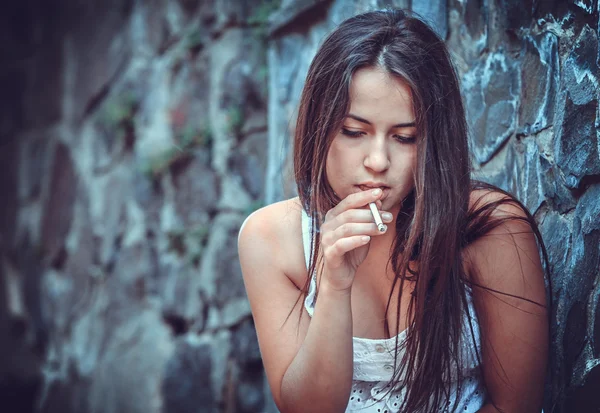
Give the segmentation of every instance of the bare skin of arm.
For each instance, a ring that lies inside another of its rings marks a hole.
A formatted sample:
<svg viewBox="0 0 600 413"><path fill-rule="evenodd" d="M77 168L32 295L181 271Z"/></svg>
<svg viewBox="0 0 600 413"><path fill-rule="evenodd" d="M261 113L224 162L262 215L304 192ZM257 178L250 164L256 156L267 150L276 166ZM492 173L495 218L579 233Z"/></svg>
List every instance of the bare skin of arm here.
<svg viewBox="0 0 600 413"><path fill-rule="evenodd" d="M548 351L548 320L543 270L534 235L530 226L523 221L511 220L498 227L468 247L467 255L475 282L489 288L533 301L542 305L473 287L474 302L482 333L482 363L485 383L488 393L488 402L479 412L529 413L541 412ZM494 213L498 217L525 216L518 207L503 204ZM490 193L484 196L491 200L503 195Z"/></svg>
<svg viewBox="0 0 600 413"><path fill-rule="evenodd" d="M363 236L379 234L368 210L357 211L358 206L377 200L366 193L352 195L350 202L340 203L337 210L330 211L321 230L325 265L321 278L318 301L312 319L305 313L298 325L299 311L304 311L298 285L294 280L306 280L307 275L302 248L299 202L292 208L292 201L286 201L268 206L256 212L248 218L240 231L238 246L244 280L254 319L266 374L276 405L282 413L323 411L332 412L343 412L347 405L351 389L353 368L351 294L351 287L357 261L347 262L347 253L367 246ZM303 275L298 276L299 269L303 269ZM365 256L369 249L361 249Z"/></svg>

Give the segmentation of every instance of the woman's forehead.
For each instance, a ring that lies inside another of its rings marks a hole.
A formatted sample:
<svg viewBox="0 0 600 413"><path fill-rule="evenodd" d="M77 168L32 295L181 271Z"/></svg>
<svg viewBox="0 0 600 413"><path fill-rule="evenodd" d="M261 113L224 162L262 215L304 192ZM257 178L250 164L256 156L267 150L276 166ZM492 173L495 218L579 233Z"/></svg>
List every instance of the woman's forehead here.
<svg viewBox="0 0 600 413"><path fill-rule="evenodd" d="M349 92L350 102L350 113L369 119L368 116L374 117L379 119L394 116L392 122L396 123L414 120L413 112L412 95L410 88L406 83L397 77L390 74L379 68L364 68L358 70L353 74ZM398 119L399 115L402 119Z"/></svg>

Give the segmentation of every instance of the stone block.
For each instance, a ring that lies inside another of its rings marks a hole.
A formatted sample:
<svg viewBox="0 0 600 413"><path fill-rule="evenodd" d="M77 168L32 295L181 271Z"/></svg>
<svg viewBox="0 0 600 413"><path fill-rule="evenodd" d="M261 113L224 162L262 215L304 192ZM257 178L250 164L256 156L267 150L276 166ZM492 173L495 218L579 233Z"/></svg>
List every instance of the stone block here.
<svg viewBox="0 0 600 413"><path fill-rule="evenodd" d="M200 411L210 412L215 403L214 395L216 390L212 388L210 379L212 370L211 348L210 344L195 344L183 338L178 340L175 351L167 364L161 388L163 402L162 413L196 413Z"/></svg>
<svg viewBox="0 0 600 413"><path fill-rule="evenodd" d="M26 114L25 112L23 91L25 90L28 81L26 73L20 68L16 68L11 70L7 70L0 75L0 88L3 92L3 97L0 101L0 142L3 143L14 139L15 134L25 126L25 120Z"/></svg>
<svg viewBox="0 0 600 413"><path fill-rule="evenodd" d="M443 0L429 0L425 1L412 2L412 11L418 14L423 20L429 24L439 37L443 40L447 39L448 28L448 24L447 1Z"/></svg>
<svg viewBox="0 0 600 413"><path fill-rule="evenodd" d="M595 358L600 358L600 300L596 301L596 306L594 314L593 337L593 354Z"/></svg>
<svg viewBox="0 0 600 413"><path fill-rule="evenodd" d="M36 50L34 60L30 66L28 87L24 90L24 96L23 105L25 112L24 122L28 128L38 128L48 126L59 121L63 117L64 81L65 67L63 50L64 46L62 36L58 38L57 33L44 33L47 37L44 45ZM55 28L59 34L61 29Z"/></svg>
<svg viewBox="0 0 600 413"><path fill-rule="evenodd" d="M132 196L145 213L146 219L146 224L149 232L149 236L153 236L160 231L160 215L164 202L164 194L159 182L154 181L144 174L139 171L135 171L132 175Z"/></svg>
<svg viewBox="0 0 600 413"><path fill-rule="evenodd" d="M553 284L553 291L556 292L562 289L562 285L567 285L572 271L568 267L568 256L571 249L572 241L572 231L571 227L565 218L559 214L554 212L549 212L545 217L540 225L540 231L547 250L550 263L550 272Z"/></svg>
<svg viewBox="0 0 600 413"><path fill-rule="evenodd" d="M546 199L550 199L554 208L556 208L559 212L564 213L574 208L577 201L571 192L566 186L565 180L558 167L552 162L542 155L539 159L543 178L541 182L543 192Z"/></svg>
<svg viewBox="0 0 600 413"><path fill-rule="evenodd" d="M258 133L250 136L242 142L242 143L233 153L229 159L229 170L233 173L238 174L241 178L244 187L255 200L264 198L264 185L266 173L267 153L265 149L267 146L267 136L263 133Z"/></svg>
<svg viewBox="0 0 600 413"><path fill-rule="evenodd" d="M186 228L190 228L208 225L208 215L215 211L217 202L219 195L219 181L216 174L203 160L201 154L191 159L189 163L178 170L172 172L172 178L175 191L174 194L174 206L177 213Z"/></svg>
<svg viewBox="0 0 600 413"><path fill-rule="evenodd" d="M116 315L121 311L112 302L110 307L102 316L115 312L105 319L109 328L106 335L100 339L103 343L101 356L89 380L90 390L72 397L76 400L80 397L85 397L88 407L80 411L101 412L160 413L163 403L160 390L167 363L171 359L174 349L170 333L157 313L150 308L136 305L129 310Z"/></svg>
<svg viewBox="0 0 600 413"><path fill-rule="evenodd" d="M600 156L598 152L597 136L594 124L596 117L598 100L594 100L582 106L575 105L566 93L562 93L560 97L564 104L559 105L556 115L554 150L554 156L557 166L565 176L566 186L572 189L578 187L582 178L588 175L600 174Z"/></svg>
<svg viewBox="0 0 600 413"><path fill-rule="evenodd" d="M133 0L110 0L98 3L82 3L77 7L71 7L64 17L70 23L72 28L67 35L69 40L66 56L68 63L74 70L68 71L66 81L73 85L72 105L76 119L80 119L96 102L106 91L109 84L126 65L131 56L130 35L129 26Z"/></svg>
<svg viewBox="0 0 600 413"><path fill-rule="evenodd" d="M575 213L576 218L581 222L581 230L583 234L588 235L595 231L600 231L600 201L600 184L597 183L590 186L579 200Z"/></svg>
<svg viewBox="0 0 600 413"><path fill-rule="evenodd" d="M210 91L210 81L209 77L210 69L207 53L200 53L194 58L187 57L176 61L172 69L172 79L169 91L169 121L175 140L180 147L192 146L196 145L208 149L212 144L212 124L209 113L210 105L206 96Z"/></svg>
<svg viewBox="0 0 600 413"><path fill-rule="evenodd" d="M559 82L559 63L557 37L552 33L546 32L534 37L528 36L524 38L524 55L520 73L521 83L521 101L519 109L519 126L518 133L527 135L537 133L553 124L557 89Z"/></svg>
<svg viewBox="0 0 600 413"><path fill-rule="evenodd" d="M218 313L218 317L211 321L209 316L209 328L213 323L232 325L251 314L248 305L237 252L237 235L243 220L243 216L232 213L220 213L213 221L200 267L200 285L210 303Z"/></svg>
<svg viewBox="0 0 600 413"><path fill-rule="evenodd" d="M589 189L580 199L574 213L572 230L573 238L571 253L568 266L568 272L566 276L573 280L569 285L567 303L573 300L583 300L590 292L598 275L598 270L600 267L600 251L598 247L600 244L600 232L598 228L597 212L598 189L600 186L596 185L593 190Z"/></svg>
<svg viewBox="0 0 600 413"><path fill-rule="evenodd" d="M519 155L513 144L510 142L499 151L497 155L481 168L474 173L474 177L497 186L502 189L521 198L518 194L521 188L522 176L522 172L518 164L518 159Z"/></svg>
<svg viewBox="0 0 600 413"><path fill-rule="evenodd" d="M78 181L75 169L72 160L70 149L64 143L56 143L51 168L48 195L43 205L43 216L41 226L41 241L42 247L46 255L53 258L60 251L64 244L71 225L76 198L78 185Z"/></svg>
<svg viewBox="0 0 600 413"><path fill-rule="evenodd" d="M489 55L484 62L476 66L464 76L463 81L467 116L471 129L472 145L476 161L480 164L488 162L491 158L513 133L515 128L515 123L518 89L517 68L516 63L503 53L495 53Z"/></svg>
<svg viewBox="0 0 600 413"><path fill-rule="evenodd" d="M531 21L534 4L534 0L494 0L496 10L502 18L502 20L499 25L506 30L510 30L517 31L524 27L529 27Z"/></svg>
<svg viewBox="0 0 600 413"><path fill-rule="evenodd" d="M600 68L596 60L598 49L598 36L596 32L586 24L581 31L569 55L565 60L562 70L564 75L562 81L568 92L569 96L575 105L585 105L593 100L597 100L600 96L597 85L600 78Z"/></svg>
<svg viewBox="0 0 600 413"><path fill-rule="evenodd" d="M38 133L29 134L22 139L20 154L21 173L19 177L19 197L21 201L38 201L42 194L43 187L47 180L49 171L53 160L54 152L54 136L50 133Z"/></svg>
<svg viewBox="0 0 600 413"><path fill-rule="evenodd" d="M154 282L157 284L156 292L160 297L162 307L163 317L178 325L171 324L171 327L176 335L184 333L193 326L197 330L203 330L207 320L205 319L209 303L203 297L201 293L202 288L196 268L187 262L188 257L181 257L177 262L161 264L159 279Z"/></svg>
<svg viewBox="0 0 600 413"><path fill-rule="evenodd" d="M2 201L0 204L0 245L7 247L14 245L16 236L17 226L17 218L19 210L19 201L18 197L19 185L19 147L18 140L14 140L3 144L0 153L0 192L2 195Z"/></svg>
<svg viewBox="0 0 600 413"><path fill-rule="evenodd" d="M269 33L272 35L290 25L296 22L299 18L303 17L325 2L325 0L299 0L295 1L283 1L283 2L279 10L275 11L269 18Z"/></svg>
<svg viewBox="0 0 600 413"><path fill-rule="evenodd" d="M576 301L570 308L566 317L566 324L563 337L562 344L564 358L563 365L565 377L564 375L565 383L570 383L574 367L582 351L586 341L587 315L585 304L580 301Z"/></svg>
<svg viewBox="0 0 600 413"><path fill-rule="evenodd" d="M485 6L485 0L467 0L464 4L464 22L465 26L468 31L471 38L476 39L480 38L485 35L488 15L488 10Z"/></svg>
<svg viewBox="0 0 600 413"><path fill-rule="evenodd" d="M522 184L520 187L521 194L520 199L533 215L538 209L545 200L542 182L545 178L542 172L539 149L536 142L532 140L527 140L525 144L524 164L522 178Z"/></svg>
<svg viewBox="0 0 600 413"><path fill-rule="evenodd" d="M600 387L600 365L597 365L589 371L585 379L585 383L581 386L568 389L562 412L590 413L594 413L600 410L600 397L598 397L598 390Z"/></svg>
<svg viewBox="0 0 600 413"><path fill-rule="evenodd" d="M238 326L234 331L232 335L232 348L236 350L232 353L238 365L238 373L236 389L236 411L243 412L252 412L263 411L263 407L265 403L265 395L263 389L265 380L261 356L254 326L252 320L249 318Z"/></svg>

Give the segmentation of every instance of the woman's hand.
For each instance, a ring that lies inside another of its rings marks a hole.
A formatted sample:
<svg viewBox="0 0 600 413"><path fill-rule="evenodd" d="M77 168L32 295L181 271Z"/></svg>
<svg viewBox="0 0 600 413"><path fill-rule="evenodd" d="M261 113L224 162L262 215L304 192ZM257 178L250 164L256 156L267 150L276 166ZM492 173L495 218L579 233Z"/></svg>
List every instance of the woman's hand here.
<svg viewBox="0 0 600 413"><path fill-rule="evenodd" d="M382 194L381 188L350 194L336 206L327 212L324 222L321 227L321 240L324 262L324 280L329 287L338 290L350 290L357 268L367 257L371 237L386 233L379 231L374 221L372 213L367 207L370 202L376 202L377 206L381 207L380 198ZM383 223L389 223L393 219L390 213L381 210Z"/></svg>

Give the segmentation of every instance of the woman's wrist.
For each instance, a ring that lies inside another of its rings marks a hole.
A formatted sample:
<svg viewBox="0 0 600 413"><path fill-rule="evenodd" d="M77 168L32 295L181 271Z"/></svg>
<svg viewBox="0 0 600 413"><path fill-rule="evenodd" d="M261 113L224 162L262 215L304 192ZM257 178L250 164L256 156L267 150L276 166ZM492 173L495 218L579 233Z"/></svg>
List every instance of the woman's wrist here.
<svg viewBox="0 0 600 413"><path fill-rule="evenodd" d="M351 282L348 287L343 287L331 282L326 276L323 276L319 288L319 293L318 293L320 297L325 296L330 296L343 298L344 297L349 297L351 294L352 286Z"/></svg>

